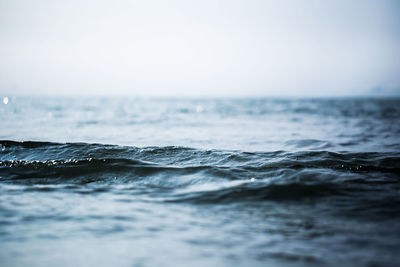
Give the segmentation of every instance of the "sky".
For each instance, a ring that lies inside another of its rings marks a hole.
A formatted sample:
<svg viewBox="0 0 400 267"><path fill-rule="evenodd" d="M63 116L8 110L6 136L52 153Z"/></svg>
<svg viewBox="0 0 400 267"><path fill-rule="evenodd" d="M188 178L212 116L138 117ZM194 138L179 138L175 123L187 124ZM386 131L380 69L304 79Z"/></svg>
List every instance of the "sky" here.
<svg viewBox="0 0 400 267"><path fill-rule="evenodd" d="M217 0L185 1L167 0L126 1L72 0L67 1L51 0L0 0L0 94L101 95L172 96L358 96L375 95L379 96L400 95L400 1L394 0L279 0L275 1L257 0Z"/></svg>

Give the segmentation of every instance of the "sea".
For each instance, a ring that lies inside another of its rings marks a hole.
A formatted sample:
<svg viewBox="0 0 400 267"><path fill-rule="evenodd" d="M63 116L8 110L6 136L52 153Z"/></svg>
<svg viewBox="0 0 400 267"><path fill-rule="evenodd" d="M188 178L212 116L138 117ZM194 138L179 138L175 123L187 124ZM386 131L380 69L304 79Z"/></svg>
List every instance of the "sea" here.
<svg viewBox="0 0 400 267"><path fill-rule="evenodd" d="M48 96L2 96L0 104L0 266L312 266L400 266L400 98L168 98Z"/></svg>

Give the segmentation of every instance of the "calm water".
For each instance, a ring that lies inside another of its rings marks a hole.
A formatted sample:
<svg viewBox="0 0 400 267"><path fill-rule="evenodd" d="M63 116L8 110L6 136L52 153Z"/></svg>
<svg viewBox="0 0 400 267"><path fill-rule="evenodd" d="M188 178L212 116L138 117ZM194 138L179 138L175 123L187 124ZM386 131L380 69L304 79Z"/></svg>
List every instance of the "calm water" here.
<svg viewBox="0 0 400 267"><path fill-rule="evenodd" d="M10 97L0 103L0 266L290 266L338 266L394 266L400 263L400 99L241 99L178 100L174 99Z"/></svg>

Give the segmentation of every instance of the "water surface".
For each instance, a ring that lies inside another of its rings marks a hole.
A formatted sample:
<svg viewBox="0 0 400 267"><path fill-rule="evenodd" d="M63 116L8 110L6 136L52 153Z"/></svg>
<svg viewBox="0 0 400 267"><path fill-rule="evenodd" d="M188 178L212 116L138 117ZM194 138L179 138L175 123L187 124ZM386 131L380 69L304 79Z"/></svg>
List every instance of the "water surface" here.
<svg viewBox="0 0 400 267"><path fill-rule="evenodd" d="M6 266L174 266L179 265L202 266L300 266L335 266L339 264L363 266L391 266L400 264L398 249L400 243L400 99L174 99L10 97L8 103L0 106L0 264Z"/></svg>

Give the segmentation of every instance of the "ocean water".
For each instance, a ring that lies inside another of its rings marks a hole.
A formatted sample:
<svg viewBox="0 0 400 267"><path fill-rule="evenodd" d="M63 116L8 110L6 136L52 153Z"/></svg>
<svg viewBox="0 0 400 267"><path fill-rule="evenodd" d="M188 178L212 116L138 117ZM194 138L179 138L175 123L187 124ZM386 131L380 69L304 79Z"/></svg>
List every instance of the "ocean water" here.
<svg viewBox="0 0 400 267"><path fill-rule="evenodd" d="M0 104L0 266L338 266L400 266L400 99L175 99L48 97L9 97Z"/></svg>

